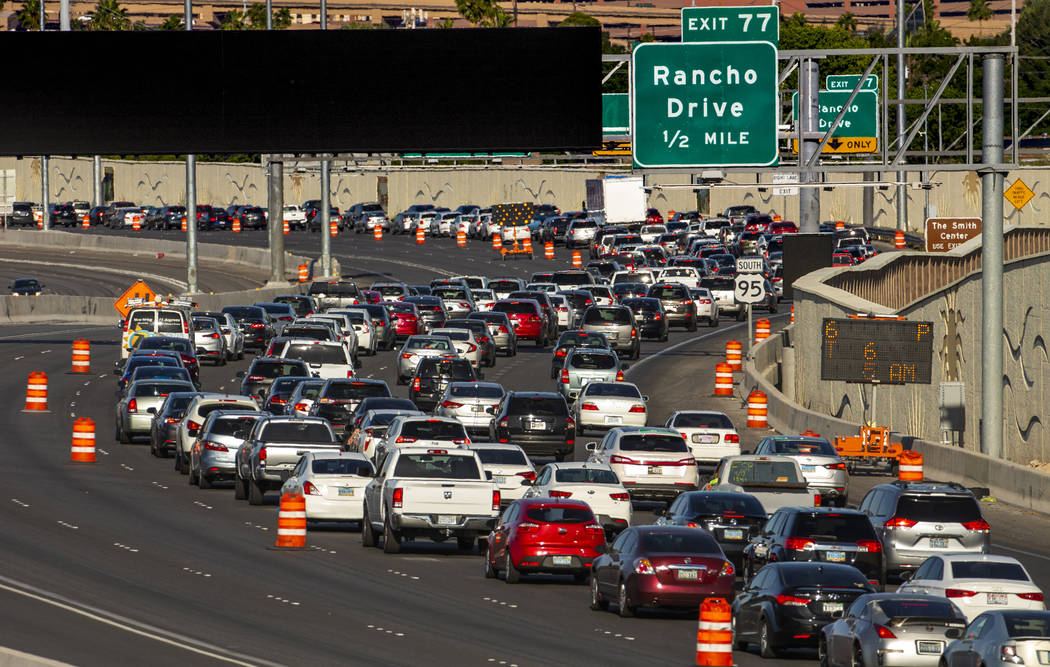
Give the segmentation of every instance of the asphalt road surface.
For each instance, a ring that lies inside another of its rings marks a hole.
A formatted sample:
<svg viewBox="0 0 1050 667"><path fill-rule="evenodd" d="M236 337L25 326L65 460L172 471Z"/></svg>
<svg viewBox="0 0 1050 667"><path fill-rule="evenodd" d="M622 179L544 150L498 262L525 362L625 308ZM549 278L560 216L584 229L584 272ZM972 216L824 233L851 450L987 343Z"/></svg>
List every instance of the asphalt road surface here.
<svg viewBox="0 0 1050 667"><path fill-rule="evenodd" d="M202 491L173 471L173 460L152 458L144 441L122 446L114 440L114 361L118 356L116 327L54 326L0 327L0 360L10 368L3 381L14 400L2 419L6 437L0 439L4 492L0 496L0 558L6 564L0 576L0 645L80 665L142 664L595 665L694 665L697 613L642 612L632 620L588 609L589 589L567 578L537 577L515 586L483 578L479 554L458 552L454 544L410 543L399 556L363 548L355 525L309 531L306 551L274 551L277 493L264 508L234 501L230 485ZM727 339L747 340L743 326L725 318L718 329L674 330L668 343L644 342L642 359L626 373L648 395L650 424L660 424L674 408L706 408L726 411L741 430L743 449L753 447L762 434L746 427L740 399L712 398L714 365L722 359ZM568 266L568 253L559 247L557 260L494 261L488 245L476 242L461 250L449 239L429 240L421 249L406 237L388 237L380 244L352 233L332 243L344 273L367 285L373 275L393 274L412 284L453 273L526 276L533 271ZM1020 558L1044 590L1050 586L1050 519L1014 508L990 503L984 507L996 551ZM511 389L552 389L548 353L523 344L517 357L501 358L485 375ZM97 421L98 465L68 463L72 422L79 416ZM20 412L27 374L38 369L49 374L49 414ZM236 391L246 361L201 369L204 389ZM395 382L391 352L363 358L362 376L386 379L395 395L408 395ZM92 342L93 375L69 375L71 341L82 336ZM736 652L737 665L815 665L815 651L798 651L781 660L763 660L753 652ZM318 244L317 234L291 234L287 248L303 255ZM859 476L852 479L851 502L858 502L866 489L885 478ZM636 506L635 523L651 522L653 505ZM202 241L234 240L232 233L201 234ZM264 235L250 232L235 241L263 243ZM784 309L772 318L775 330L788 323ZM578 440L576 458L582 457L587 437Z"/></svg>

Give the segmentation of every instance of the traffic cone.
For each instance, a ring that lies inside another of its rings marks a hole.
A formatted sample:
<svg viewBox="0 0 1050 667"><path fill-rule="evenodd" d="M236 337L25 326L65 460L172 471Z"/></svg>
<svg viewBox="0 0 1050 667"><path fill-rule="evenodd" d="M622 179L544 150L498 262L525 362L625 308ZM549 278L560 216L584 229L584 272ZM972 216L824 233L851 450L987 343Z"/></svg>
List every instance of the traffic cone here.
<svg viewBox="0 0 1050 667"><path fill-rule="evenodd" d="M381 241L383 237L383 229L381 224L375 223L373 230L373 237L375 241Z"/></svg>
<svg viewBox="0 0 1050 667"><path fill-rule="evenodd" d="M95 425L94 421L88 418L80 418L75 421L73 427L71 454L71 462L82 463L92 463L96 462L95 442Z"/></svg>
<svg viewBox="0 0 1050 667"><path fill-rule="evenodd" d="M309 277L309 268L308 264L303 263L298 266L298 278L299 282L304 282L308 281Z"/></svg>
<svg viewBox="0 0 1050 667"><path fill-rule="evenodd" d="M239 219L235 218L232 222L232 229L233 233L237 234L241 233L241 223Z"/></svg>
<svg viewBox="0 0 1050 667"><path fill-rule="evenodd" d="M755 390L748 395L747 414L746 426L750 428L767 428L768 399L767 396L763 391Z"/></svg>
<svg viewBox="0 0 1050 667"><path fill-rule="evenodd" d="M82 223L81 225L83 229L89 229L90 227L90 219L89 215L84 215L82 219Z"/></svg>
<svg viewBox="0 0 1050 667"><path fill-rule="evenodd" d="M290 233L290 228L289 221L287 220L283 220L283 234L286 235Z"/></svg>
<svg viewBox="0 0 1050 667"><path fill-rule="evenodd" d="M416 232L416 244L421 245L425 244L425 232L422 226L418 226Z"/></svg>
<svg viewBox="0 0 1050 667"><path fill-rule="evenodd" d="M722 362L716 364L715 375L715 385L714 396L732 397L733 393L733 371L729 364Z"/></svg>
<svg viewBox="0 0 1050 667"><path fill-rule="evenodd" d="M894 236L896 249L904 249L906 246L904 233L900 230L896 230Z"/></svg>
<svg viewBox="0 0 1050 667"><path fill-rule="evenodd" d="M456 238L458 247L466 247L466 234L464 230L460 229L457 233Z"/></svg>
<svg viewBox="0 0 1050 667"><path fill-rule="evenodd" d="M186 217L182 217L181 222L181 231L186 233L188 229L187 225L187 221Z"/></svg>
<svg viewBox="0 0 1050 667"><path fill-rule="evenodd" d="M555 259L554 246L552 241L546 241L544 248L544 255L545 259L551 260Z"/></svg>
<svg viewBox="0 0 1050 667"><path fill-rule="evenodd" d="M572 251L572 269L582 269L582 257L580 251Z"/></svg>
<svg viewBox="0 0 1050 667"><path fill-rule="evenodd" d="M755 338L756 342L768 339L770 335L770 321L764 318L756 321L755 326Z"/></svg>
<svg viewBox="0 0 1050 667"><path fill-rule="evenodd" d="M742 344L738 341L732 340L726 342L726 362L733 371L740 371L742 368Z"/></svg>
<svg viewBox="0 0 1050 667"><path fill-rule="evenodd" d="M494 233L492 236L492 249L498 252L502 249L502 236L498 233Z"/></svg>
<svg viewBox="0 0 1050 667"><path fill-rule="evenodd" d="M898 477L900 481L923 481L924 477L923 470L923 466L924 458L922 454L916 451L908 450L903 450L899 456Z"/></svg>
<svg viewBox="0 0 1050 667"><path fill-rule="evenodd" d="M329 231L331 237L337 237L339 232L338 228L338 224L336 220L331 220L329 227L330 227Z"/></svg>

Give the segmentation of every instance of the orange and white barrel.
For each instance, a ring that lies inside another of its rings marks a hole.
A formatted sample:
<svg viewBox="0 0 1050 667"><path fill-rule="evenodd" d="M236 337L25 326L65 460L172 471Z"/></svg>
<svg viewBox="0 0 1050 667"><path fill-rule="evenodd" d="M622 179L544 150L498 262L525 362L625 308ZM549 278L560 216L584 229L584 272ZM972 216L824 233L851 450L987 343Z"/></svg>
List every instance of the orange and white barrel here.
<svg viewBox="0 0 1050 667"><path fill-rule="evenodd" d="M583 269L582 258L582 254L578 251L572 251L572 269Z"/></svg>
<svg viewBox="0 0 1050 667"><path fill-rule="evenodd" d="M181 231L183 232L187 232L188 227L187 226L187 220L185 216L181 218Z"/></svg>
<svg viewBox="0 0 1050 667"><path fill-rule="evenodd" d="M37 210L34 214L34 218L36 225L38 229L42 229L44 225L43 213Z"/></svg>
<svg viewBox="0 0 1050 667"><path fill-rule="evenodd" d="M241 223L239 219L235 218L232 222L232 229L233 233L237 234L241 233Z"/></svg>
<svg viewBox="0 0 1050 667"><path fill-rule="evenodd" d="M81 225L83 229L87 229L90 228L90 219L89 215L84 215L82 219Z"/></svg>
<svg viewBox="0 0 1050 667"><path fill-rule="evenodd" d="M922 454L918 452L910 450L906 450L901 452L899 459L898 476L900 481L923 481L924 477L923 468L923 462L924 458Z"/></svg>
<svg viewBox="0 0 1050 667"><path fill-rule="evenodd" d="M457 247L466 247L467 243L466 242L466 234L464 230L461 229L457 231L456 237Z"/></svg>
<svg viewBox="0 0 1050 667"><path fill-rule="evenodd" d="M48 382L47 375L42 372L33 372L28 375L28 380L25 407L25 411L48 411Z"/></svg>
<svg viewBox="0 0 1050 667"><path fill-rule="evenodd" d="M423 226L418 226L416 232L416 244L421 245L425 244L425 232Z"/></svg>
<svg viewBox="0 0 1050 667"><path fill-rule="evenodd" d="M905 242L905 237L903 231L897 230L894 235L895 245L895 249L903 249L906 247Z"/></svg>
<svg viewBox="0 0 1050 667"><path fill-rule="evenodd" d="M373 231L373 237L375 241L381 241L383 238L383 226L378 222L374 224Z"/></svg>
<svg viewBox="0 0 1050 667"><path fill-rule="evenodd" d="M290 233L290 226L289 221L285 219L284 221L283 219L283 234L286 235Z"/></svg>
<svg viewBox="0 0 1050 667"><path fill-rule="evenodd" d="M502 246L502 239L501 234L495 232L492 236L492 248L497 252L501 250Z"/></svg>
<svg viewBox="0 0 1050 667"><path fill-rule="evenodd" d="M721 362L716 365L715 372L715 385L714 396L732 397L733 393L733 372L731 367L727 363Z"/></svg>
<svg viewBox="0 0 1050 667"><path fill-rule="evenodd" d="M844 228L844 222L842 221L836 221L835 224L835 229L836 231L845 229Z"/></svg>
<svg viewBox="0 0 1050 667"><path fill-rule="evenodd" d="M338 222L334 220L331 220L329 226L329 232L331 237L337 237L339 232L338 226Z"/></svg>
<svg viewBox="0 0 1050 667"><path fill-rule="evenodd" d="M755 341L761 341L769 338L771 325L770 320L762 318L756 321L755 326Z"/></svg>
<svg viewBox="0 0 1050 667"><path fill-rule="evenodd" d="M90 373L90 342L85 339L78 339L73 341L72 348L72 373Z"/></svg>
<svg viewBox="0 0 1050 667"><path fill-rule="evenodd" d="M551 260L555 259L554 244L550 241L546 241L544 247L544 255L545 259Z"/></svg>
<svg viewBox="0 0 1050 667"><path fill-rule="evenodd" d="M74 423L73 428L71 450L71 461L79 463L91 463L96 462L95 439L95 425L94 421L88 418L79 418Z"/></svg>
<svg viewBox="0 0 1050 667"><path fill-rule="evenodd" d="M532 245L531 236L526 236L523 240L523 248L525 252L528 252L531 256L532 250Z"/></svg>
<svg viewBox="0 0 1050 667"><path fill-rule="evenodd" d="M767 428L768 399L767 396L763 391L755 390L748 395L747 412L747 420L746 425L750 428Z"/></svg>
<svg viewBox="0 0 1050 667"><path fill-rule="evenodd" d="M700 609L696 648L696 665L703 667L729 667L733 666L732 639L732 608L725 598L705 598L701 605Z"/></svg>
<svg viewBox="0 0 1050 667"><path fill-rule="evenodd" d="M795 319L795 309L794 305L791 306L790 315L790 323L794 325Z"/></svg>
<svg viewBox="0 0 1050 667"><path fill-rule="evenodd" d="M280 547L305 548L306 544L307 521L305 499L301 494L287 493L281 496L278 518L277 538L275 546Z"/></svg>
<svg viewBox="0 0 1050 667"><path fill-rule="evenodd" d="M306 263L298 265L298 278L299 282L304 282L308 281L309 277L309 267Z"/></svg>
<svg viewBox="0 0 1050 667"><path fill-rule="evenodd" d="M739 341L732 340L727 341L725 350L726 362L734 372L742 370L742 345Z"/></svg>

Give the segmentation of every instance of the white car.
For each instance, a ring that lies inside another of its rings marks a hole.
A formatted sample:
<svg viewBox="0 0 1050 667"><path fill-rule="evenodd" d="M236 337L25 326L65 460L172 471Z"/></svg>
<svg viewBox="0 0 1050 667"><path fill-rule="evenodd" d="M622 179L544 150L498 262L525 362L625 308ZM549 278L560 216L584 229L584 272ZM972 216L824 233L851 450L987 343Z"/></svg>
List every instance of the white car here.
<svg viewBox="0 0 1050 667"><path fill-rule="evenodd" d="M391 421L382 440L373 445L372 459L379 462L394 449L405 447L456 448L470 443L471 441L462 423L455 419L443 417L419 416L398 416Z"/></svg>
<svg viewBox="0 0 1050 667"><path fill-rule="evenodd" d="M283 206L283 221L289 223L289 229L293 230L300 229L305 229L306 225L306 215L300 206L293 204Z"/></svg>
<svg viewBox="0 0 1050 667"><path fill-rule="evenodd" d="M211 412L218 410L228 411L233 410L241 410L256 411L260 408L253 397L241 395L217 393L202 393L193 399L186 409L184 418L180 422L176 433L175 460L175 470L183 474L189 474L190 453L204 423Z"/></svg>
<svg viewBox="0 0 1050 667"><path fill-rule="evenodd" d="M326 451L305 453L281 487L281 494L293 493L302 495L305 501L307 521L361 521L363 517L363 503L364 489L374 475L374 466L364 455L354 452Z"/></svg>
<svg viewBox="0 0 1050 667"><path fill-rule="evenodd" d="M609 465L634 499L672 501L682 492L696 489L698 480L697 466L689 448L679 433L671 429L650 427L616 427L611 429L600 443L589 443L585 446L590 453L588 461Z"/></svg>
<svg viewBox="0 0 1050 667"><path fill-rule="evenodd" d="M688 410L680 410L672 413L665 423L665 427L672 429L680 434L690 447L693 457L698 463L714 465L724 457L741 455L739 434L728 416L721 412Z"/></svg>
<svg viewBox="0 0 1050 667"><path fill-rule="evenodd" d="M459 358L468 360L475 369L480 369L483 355L482 347L474 337L473 331L469 329L449 328L434 329L433 336L445 336L451 341Z"/></svg>
<svg viewBox="0 0 1050 667"><path fill-rule="evenodd" d="M572 328L575 320L575 313L571 303L565 295L550 293L548 297L556 313L558 329L562 331Z"/></svg>
<svg viewBox="0 0 1050 667"><path fill-rule="evenodd" d="M352 321L347 315L329 312L322 314L315 314L310 316L309 320L314 321L329 321L334 323L336 332L340 335L342 341L350 354L351 358L357 358L361 344L357 337L355 329Z"/></svg>
<svg viewBox="0 0 1050 667"><path fill-rule="evenodd" d="M395 409L388 410L371 410L364 416L348 438L347 445L350 450L363 454L371 460L374 460L375 446L382 441L390 424L398 416L424 416L422 412L417 410Z"/></svg>
<svg viewBox="0 0 1050 667"><path fill-rule="evenodd" d="M307 417L311 415L313 406L317 396L320 390L324 385L326 381L321 379L312 378L298 383L287 401L285 408L285 414L289 416L300 417Z"/></svg>
<svg viewBox="0 0 1050 667"><path fill-rule="evenodd" d="M645 225L641 227L639 233L644 243L649 244L655 243L658 237L668 232L667 231L666 225L658 224L656 225Z"/></svg>
<svg viewBox="0 0 1050 667"><path fill-rule="evenodd" d="M513 444L491 443L472 443L464 446L478 453L484 471L491 474L491 480L500 491L501 508L505 508L513 501L524 497L532 482L536 477L536 470L529 458L521 447Z"/></svg>
<svg viewBox="0 0 1050 667"><path fill-rule="evenodd" d="M488 432L494 414L488 410L498 405L507 392L500 384L492 382L457 381L449 383L434 409L434 415L458 419L468 430Z"/></svg>
<svg viewBox="0 0 1050 667"><path fill-rule="evenodd" d="M1022 564L1013 557L987 554L944 554L929 557L898 589L898 593L915 593L947 597L964 613L969 622L985 611L1008 609L1015 610L1045 610L1043 594Z"/></svg>
<svg viewBox="0 0 1050 667"><path fill-rule="evenodd" d="M617 303L616 296L612 291L610 287L606 285L586 284L578 287L577 289L587 291L592 295L595 305L604 306L614 305Z"/></svg>
<svg viewBox="0 0 1050 667"><path fill-rule="evenodd" d="M695 306L697 319L702 318L706 320L709 326L716 328L719 324L720 313L717 301L709 289L705 288L690 288L690 296Z"/></svg>
<svg viewBox="0 0 1050 667"><path fill-rule="evenodd" d="M476 311L491 311L496 299L494 292L490 289L472 289L471 293L476 307Z"/></svg>
<svg viewBox="0 0 1050 667"><path fill-rule="evenodd" d="M356 336L359 352L368 356L374 356L377 350L378 338L371 315L368 310L361 308L351 308L349 309L335 309L328 311L328 315L344 315L348 317Z"/></svg>
<svg viewBox="0 0 1050 667"><path fill-rule="evenodd" d="M696 268L687 266L674 266L661 269L659 273L659 282L676 282L682 284L691 289L698 287L701 277Z"/></svg>
<svg viewBox="0 0 1050 667"><path fill-rule="evenodd" d="M301 339L294 339L285 346L280 358L291 359L298 359L305 362L314 376L323 379L343 379L356 377L352 358L344 344L335 342Z"/></svg>
<svg viewBox="0 0 1050 667"><path fill-rule="evenodd" d="M525 493L525 497L570 498L586 502L608 534L618 533L631 525L633 512L629 493L609 465L586 462L547 463L539 472L534 483Z"/></svg>
<svg viewBox="0 0 1050 667"><path fill-rule="evenodd" d="M531 282L526 285L525 290L542 292L550 294L559 290L560 288L557 284L550 282Z"/></svg>
<svg viewBox="0 0 1050 667"><path fill-rule="evenodd" d="M645 426L647 419L646 401L649 397L643 396L635 384L627 382L591 382L584 385L574 405L577 433L583 435L589 429L606 429L616 426Z"/></svg>

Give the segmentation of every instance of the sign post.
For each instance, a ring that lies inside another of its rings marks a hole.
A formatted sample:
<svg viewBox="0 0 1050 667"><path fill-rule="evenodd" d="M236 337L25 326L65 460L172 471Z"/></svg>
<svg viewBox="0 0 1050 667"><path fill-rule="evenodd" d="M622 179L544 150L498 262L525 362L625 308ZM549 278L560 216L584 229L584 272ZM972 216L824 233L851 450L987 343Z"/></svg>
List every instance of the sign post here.
<svg viewBox="0 0 1050 667"><path fill-rule="evenodd" d="M630 133L629 120L629 95L625 93L602 93L602 126L603 136L615 136L626 135Z"/></svg>

